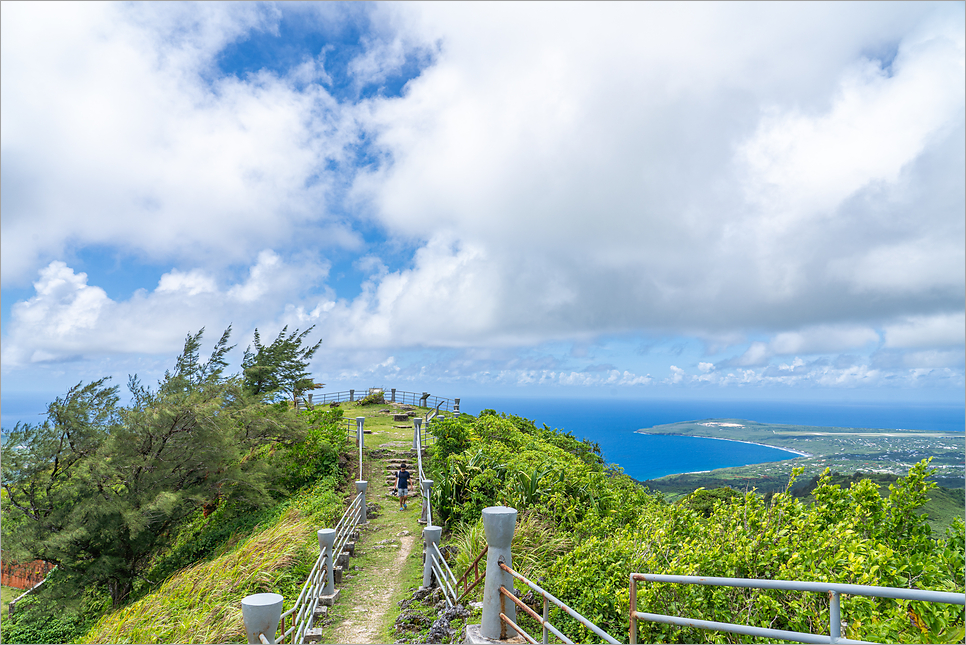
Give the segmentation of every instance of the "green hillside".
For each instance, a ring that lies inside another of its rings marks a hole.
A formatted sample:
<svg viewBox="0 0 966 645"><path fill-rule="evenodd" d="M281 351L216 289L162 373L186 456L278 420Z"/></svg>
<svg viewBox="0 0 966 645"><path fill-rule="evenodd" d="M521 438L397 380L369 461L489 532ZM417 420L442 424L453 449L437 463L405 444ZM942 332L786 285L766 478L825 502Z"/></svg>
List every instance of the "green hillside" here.
<svg viewBox="0 0 966 645"><path fill-rule="evenodd" d="M552 530L540 543L574 545L563 549L528 549L524 565L531 576L542 578L541 585L617 638L627 638L629 604L628 575L633 572L824 581L874 585L962 590L964 582L963 521L951 521L952 539L935 539L920 509L934 489L926 463L916 464L887 497L880 496L877 485L866 478L844 488L827 477L819 479L811 504L785 490L767 496L748 491L715 496L691 495L673 504L641 487L620 472L606 471L593 447L519 417L484 411L477 420L447 421L435 430L440 438L433 456L434 504L461 547L458 562L471 562L480 543L470 538L479 528L481 509L494 503L517 507L520 516ZM829 603L825 595L652 584L637 590L640 610L729 622L733 621L796 631L820 631L828 622ZM872 602L848 601L843 611L848 620L845 637L890 642L952 642L962 638L963 610L959 607L901 602ZM646 623L640 626L639 642L715 642L722 634ZM577 642L599 642L594 636L562 612L554 610L550 620ZM921 619L925 632L910 622L910 610ZM536 633L540 628L526 616L521 620Z"/></svg>
<svg viewBox="0 0 966 645"><path fill-rule="evenodd" d="M949 518L949 538L935 535L924 514L948 519L962 504L961 492L940 490L929 480L930 468L921 462L900 478L825 475L814 480L794 471L791 485L771 494L727 489L690 492L674 503L616 470L607 469L596 446L517 416L486 410L478 416L435 422L428 460L435 523L444 526L444 545L456 547L455 570L458 576L482 548L481 510L499 503L517 508L519 522L514 544L514 566L620 640L627 639L629 603L628 576L632 572L814 580L961 591L964 584L964 523ZM286 441L275 440L244 454L248 472L263 472L273 496L267 505L230 496L196 499L196 505L158 545L130 594L117 604L105 584L76 594L79 572L55 573L12 621L3 621L4 642L239 642L244 639L238 607L244 594L273 590L291 598L318 552L312 528L330 524L341 512L357 471L347 448L342 409L296 414L284 404L259 408L262 418L281 418L301 432ZM639 588L638 607L645 611L803 631L828 629L829 602L825 595L651 584ZM963 608L919 603L846 599L847 638L892 642L951 642L962 638ZM722 634L645 623L640 626L640 642L716 642ZM553 610L550 619L577 643L599 640L563 612ZM374 408L363 413L376 424L391 425L391 414ZM11 508L3 506L5 538L23 524L7 521ZM534 621L521 617L524 627L540 632Z"/></svg>

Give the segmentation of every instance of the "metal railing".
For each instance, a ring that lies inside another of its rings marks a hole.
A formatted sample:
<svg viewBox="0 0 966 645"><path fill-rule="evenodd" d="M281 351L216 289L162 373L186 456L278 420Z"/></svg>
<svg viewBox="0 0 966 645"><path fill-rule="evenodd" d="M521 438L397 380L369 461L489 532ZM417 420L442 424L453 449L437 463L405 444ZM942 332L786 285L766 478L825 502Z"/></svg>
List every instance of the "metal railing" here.
<svg viewBox="0 0 966 645"><path fill-rule="evenodd" d="M319 405L326 405L334 403L352 402L359 401L375 391L382 391L382 388L366 388L362 389L353 389L336 392L311 393L304 396L295 398L297 409L301 410Z"/></svg>
<svg viewBox="0 0 966 645"><path fill-rule="evenodd" d="M505 606L505 599L509 599L520 609L540 624L543 628L543 634L542 643L548 643L549 633L552 633L564 643L573 645L573 641L568 638L549 622L549 604L552 603L564 611L595 634L609 643L618 644L619 642L596 625L548 592L505 564L502 557L498 562L501 569L522 582L543 597L543 617L539 616L535 611L516 597L512 589L507 590L505 586L500 586L501 601L500 616L501 621L512 628L530 643L535 645L537 641L506 615Z"/></svg>
<svg viewBox="0 0 966 645"><path fill-rule="evenodd" d="M328 575L327 559L325 550L320 550L320 554L313 566L306 581L292 607L281 614L280 628L282 635L275 643L303 644L306 630L313 627L315 613L326 586ZM360 508L365 497L364 493L358 493L335 526L335 537L330 556L331 566L335 567L338 559L356 530L361 516ZM286 618L290 621L290 627L286 629Z"/></svg>
<svg viewBox="0 0 966 645"><path fill-rule="evenodd" d="M315 611L318 605L319 599L326 584L327 573L326 556L325 552L321 551L310 572L308 577L292 607L281 614L280 627L282 635L276 642L281 643L303 643L306 629L311 627L314 620ZM286 621L288 617L291 626L286 630Z"/></svg>
<svg viewBox="0 0 966 645"><path fill-rule="evenodd" d="M835 583L691 576L631 573L630 578L630 620L629 637L631 645L637 643L637 620L645 620L685 627L732 632L738 634L806 643L833 643L850 644L867 642L841 638L841 613L840 598L842 594L965 605L966 594L936 591ZM728 623L646 613L637 611L637 585L638 581L799 591L830 594L830 635L823 635Z"/></svg>
<svg viewBox="0 0 966 645"><path fill-rule="evenodd" d="M457 589L462 587L462 590L457 598L457 603L467 596L471 592L485 579L485 575L480 575L479 570L479 566L480 560L488 553L488 545L485 545L481 552L467 568L456 584ZM474 579L472 583L469 580L469 576L472 571L474 575Z"/></svg>
<svg viewBox="0 0 966 645"><path fill-rule="evenodd" d="M436 543L430 543L427 553L427 557L433 555L432 569L436 579L442 589L447 607L452 607L457 603L458 597L456 592L457 588L457 579L446 562Z"/></svg>
<svg viewBox="0 0 966 645"><path fill-rule="evenodd" d="M412 405L419 407L438 408L450 412L458 410L459 403L459 399L453 399L442 397L438 397L426 392L419 393L403 391L403 390L392 389L385 391L386 401Z"/></svg>
<svg viewBox="0 0 966 645"><path fill-rule="evenodd" d="M459 398L452 399L444 397L438 397L426 392L419 393L400 390L392 388L372 387L332 392L317 392L309 393L302 397L295 397L296 408L302 410L319 405L326 405L334 403L353 402L358 401L373 393L382 392L386 403L395 403L412 405L418 407L426 407L449 412L455 412L459 410Z"/></svg>

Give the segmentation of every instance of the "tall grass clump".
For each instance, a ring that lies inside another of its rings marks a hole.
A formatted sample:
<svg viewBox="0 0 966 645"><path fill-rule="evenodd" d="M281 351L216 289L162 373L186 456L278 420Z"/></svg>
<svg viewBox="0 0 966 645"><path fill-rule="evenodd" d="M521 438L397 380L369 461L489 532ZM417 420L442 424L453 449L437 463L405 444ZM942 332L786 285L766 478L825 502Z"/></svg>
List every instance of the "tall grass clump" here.
<svg viewBox="0 0 966 645"><path fill-rule="evenodd" d="M330 526L338 517L344 506L342 496L332 490L334 479L328 478L307 489L287 503L275 522L236 542L211 560L186 568L167 579L159 588L136 602L102 617L80 641L88 643L222 643L246 641L240 601L250 593L273 592L282 594L289 608L319 554L315 533L320 526Z"/></svg>

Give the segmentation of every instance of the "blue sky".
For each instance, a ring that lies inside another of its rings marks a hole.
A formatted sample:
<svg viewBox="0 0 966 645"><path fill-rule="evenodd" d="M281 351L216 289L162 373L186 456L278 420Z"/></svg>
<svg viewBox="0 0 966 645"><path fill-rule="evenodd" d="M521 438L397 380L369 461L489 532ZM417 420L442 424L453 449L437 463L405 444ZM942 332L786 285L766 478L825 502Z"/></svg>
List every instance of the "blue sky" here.
<svg viewBox="0 0 966 645"><path fill-rule="evenodd" d="M312 331L323 342L311 369L328 390L379 385L449 395L594 396L963 403L964 393L966 153L963 3L589 4L337 4L86 4L2 3L0 106L2 158L2 408L5 427L78 382L110 375L122 386L134 372L150 383L172 364L187 334L205 327L209 343L233 324L235 368L256 327L269 338L286 325Z"/></svg>

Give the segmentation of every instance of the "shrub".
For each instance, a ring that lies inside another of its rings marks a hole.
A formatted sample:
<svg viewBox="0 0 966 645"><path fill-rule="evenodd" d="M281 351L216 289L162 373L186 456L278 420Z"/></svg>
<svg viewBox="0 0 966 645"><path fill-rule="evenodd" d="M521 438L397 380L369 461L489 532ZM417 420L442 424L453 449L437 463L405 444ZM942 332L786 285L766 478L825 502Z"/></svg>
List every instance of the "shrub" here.
<svg viewBox="0 0 966 645"><path fill-rule="evenodd" d="M385 404L384 392L382 390L371 393L359 401L360 406L365 406L375 404Z"/></svg>

